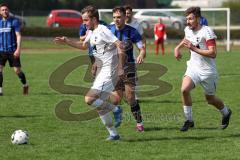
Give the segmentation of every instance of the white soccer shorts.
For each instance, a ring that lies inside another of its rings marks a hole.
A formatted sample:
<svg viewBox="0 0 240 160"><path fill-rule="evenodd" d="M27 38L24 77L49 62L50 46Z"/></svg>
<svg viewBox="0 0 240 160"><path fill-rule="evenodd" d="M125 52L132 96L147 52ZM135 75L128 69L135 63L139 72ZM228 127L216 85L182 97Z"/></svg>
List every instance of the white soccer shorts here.
<svg viewBox="0 0 240 160"><path fill-rule="evenodd" d="M184 75L185 76L187 76L191 78L195 86L197 86L199 83L204 90L206 95L215 95L216 91L216 84L218 79L218 75L213 73L214 74L206 75L202 75L198 72L195 70L188 67Z"/></svg>
<svg viewBox="0 0 240 160"><path fill-rule="evenodd" d="M104 100L108 99L109 96L112 91L114 91L117 79L117 75L116 74L112 74L108 72L108 73L100 71L95 79L91 88L91 89L96 91L96 92L102 100Z"/></svg>

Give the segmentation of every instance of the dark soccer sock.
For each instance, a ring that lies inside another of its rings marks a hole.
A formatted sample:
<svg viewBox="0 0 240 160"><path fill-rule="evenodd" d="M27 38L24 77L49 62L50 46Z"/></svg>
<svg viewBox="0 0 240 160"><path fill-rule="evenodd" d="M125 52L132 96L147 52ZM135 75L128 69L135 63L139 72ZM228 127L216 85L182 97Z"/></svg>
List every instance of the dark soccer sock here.
<svg viewBox="0 0 240 160"><path fill-rule="evenodd" d="M0 85L1 89L3 85L3 75L1 71L0 73Z"/></svg>
<svg viewBox="0 0 240 160"><path fill-rule="evenodd" d="M18 75L18 76L21 81L23 85L26 85L26 78L24 73L22 72L21 71Z"/></svg>
<svg viewBox="0 0 240 160"><path fill-rule="evenodd" d="M158 43L155 50L155 54L158 55L159 51L159 48Z"/></svg>
<svg viewBox="0 0 240 160"><path fill-rule="evenodd" d="M135 103L135 105L131 106L131 111L137 123L141 123L142 121L142 117L140 108L139 103Z"/></svg>

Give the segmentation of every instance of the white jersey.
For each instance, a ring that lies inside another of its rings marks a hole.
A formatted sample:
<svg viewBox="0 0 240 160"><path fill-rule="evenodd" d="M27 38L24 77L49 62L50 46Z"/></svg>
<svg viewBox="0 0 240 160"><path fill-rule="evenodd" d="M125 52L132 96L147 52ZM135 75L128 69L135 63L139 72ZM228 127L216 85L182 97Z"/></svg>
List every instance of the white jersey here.
<svg viewBox="0 0 240 160"><path fill-rule="evenodd" d="M125 23L136 29L140 34L141 35L143 35L143 29L141 25L140 24L136 19L132 18L132 19L131 23Z"/></svg>
<svg viewBox="0 0 240 160"><path fill-rule="evenodd" d="M191 58L190 59L187 63L187 66L195 70L201 74L202 75L206 75L217 74L216 64L215 63L215 59L204 56L201 55L191 50L190 49L191 54ZM185 38L190 41L193 45L201 49L206 50L208 49L206 42L211 39L215 39L217 38L215 34L211 28L207 26L202 26L201 29L195 32L192 30L187 26L184 31L185 31Z"/></svg>
<svg viewBox="0 0 240 160"><path fill-rule="evenodd" d="M113 43L118 40L106 26L102 25L98 25L98 27L91 32L89 32L84 42L85 43L90 43L90 47L92 47L93 51L93 55L95 58L95 63L97 66L97 71L95 79L91 89L95 90L99 95L101 99L106 100L108 97L110 92L112 92L117 82L117 73L118 57L116 45Z"/></svg>
<svg viewBox="0 0 240 160"><path fill-rule="evenodd" d="M90 46L92 47L93 51L93 55L95 58L95 62L98 67L99 68L107 70L111 70L116 68L118 63L117 49L115 44L113 43L116 42L118 40L111 32L106 26L102 25L99 24L98 27L91 32L89 34L85 40L85 44L86 42L90 42Z"/></svg>

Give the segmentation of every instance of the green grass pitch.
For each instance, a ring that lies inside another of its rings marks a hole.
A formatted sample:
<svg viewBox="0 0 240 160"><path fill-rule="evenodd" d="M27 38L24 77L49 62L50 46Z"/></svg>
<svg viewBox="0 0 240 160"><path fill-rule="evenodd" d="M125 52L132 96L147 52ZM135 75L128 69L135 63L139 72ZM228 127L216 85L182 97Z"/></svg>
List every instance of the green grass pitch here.
<svg viewBox="0 0 240 160"><path fill-rule="evenodd" d="M168 93L157 96L149 96L145 95L141 100L142 111L145 119L145 125L146 131L138 134L135 130L135 124L130 114L129 106L123 102L124 118L122 125L118 130L121 136L121 140L116 142L106 142L105 139L108 134L99 119L95 119L87 121L64 121L58 118L55 113L55 107L62 100L72 100L73 104L70 111L75 114L90 110L84 103L84 96L76 94L62 94L52 89L49 84L49 79L52 73L60 66L71 59L86 53L81 51L62 46L57 46L49 41L42 41L28 40L23 41L22 60L23 67L30 85L30 93L27 97L21 95L22 90L21 85L17 77L7 65L4 71L4 96L0 98L0 160L14 160L19 159L30 160L34 159L39 160L80 160L90 159L105 160L119 160L126 159L133 160L137 159L141 160L166 159L176 160L177 159L192 159L196 160L209 159L239 159L240 137L239 99L240 95L240 68L239 63L240 55L238 51L239 48L234 48L230 53L226 53L222 47L218 48L219 53L216 60L220 77L217 88L217 96L223 99L225 103L231 107L233 114L229 127L224 131L219 128L221 117L220 113L214 108L205 102L203 92L199 85L192 93L193 102L193 114L196 127L185 133L179 132L179 128L184 121L182 113L180 94L180 87L182 76L186 67L186 61L189 57L188 52L184 51L184 56L181 62L176 61L172 54L174 45L167 45L166 55L154 55L152 51L149 47L145 63L155 63L163 65L169 70L158 79L170 83L173 88ZM83 82L83 76L86 71L86 65L77 68L69 74L65 81L66 84L70 84L77 87L84 84L88 86L90 82ZM10 137L12 132L17 129L27 130L30 135L29 144L16 146L11 144ZM152 86L146 86L145 89L147 89Z"/></svg>

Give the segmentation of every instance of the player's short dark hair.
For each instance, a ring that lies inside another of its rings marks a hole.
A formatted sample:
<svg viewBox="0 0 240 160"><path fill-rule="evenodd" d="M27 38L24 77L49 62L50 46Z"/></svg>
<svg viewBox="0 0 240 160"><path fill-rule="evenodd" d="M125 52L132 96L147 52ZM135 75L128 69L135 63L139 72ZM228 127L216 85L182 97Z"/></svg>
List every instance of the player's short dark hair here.
<svg viewBox="0 0 240 160"><path fill-rule="evenodd" d="M124 6L125 10L130 10L132 13L132 7L130 5L126 5Z"/></svg>
<svg viewBox="0 0 240 160"><path fill-rule="evenodd" d="M7 3L1 3L0 6L0 8L4 6L5 7L9 8Z"/></svg>
<svg viewBox="0 0 240 160"><path fill-rule="evenodd" d="M94 18L98 19L96 20L99 21L99 15L98 10L95 6L91 5L87 6L86 7L82 9L81 13L83 14L87 12L90 18L96 17Z"/></svg>
<svg viewBox="0 0 240 160"><path fill-rule="evenodd" d="M197 17L201 17L201 11L200 7L192 7L188 8L185 12L185 16L187 16L192 13L193 14Z"/></svg>
<svg viewBox="0 0 240 160"><path fill-rule="evenodd" d="M113 13L118 12L123 13L125 16L126 11L124 7L120 6L115 6L117 7L114 7L112 11Z"/></svg>

